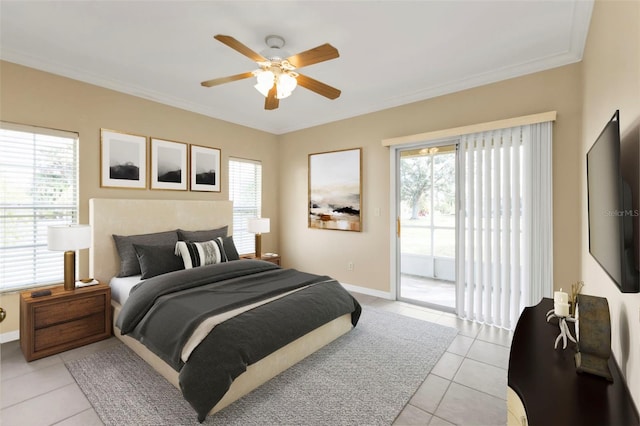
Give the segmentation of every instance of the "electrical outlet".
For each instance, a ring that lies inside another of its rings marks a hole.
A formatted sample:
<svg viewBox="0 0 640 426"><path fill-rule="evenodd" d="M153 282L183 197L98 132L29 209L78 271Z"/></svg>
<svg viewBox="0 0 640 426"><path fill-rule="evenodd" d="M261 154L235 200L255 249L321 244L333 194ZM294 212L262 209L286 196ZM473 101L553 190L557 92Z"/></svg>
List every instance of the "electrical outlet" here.
<svg viewBox="0 0 640 426"><path fill-rule="evenodd" d="M349 271L353 271L354 269L354 263L351 261L350 260L347 264L347 270Z"/></svg>

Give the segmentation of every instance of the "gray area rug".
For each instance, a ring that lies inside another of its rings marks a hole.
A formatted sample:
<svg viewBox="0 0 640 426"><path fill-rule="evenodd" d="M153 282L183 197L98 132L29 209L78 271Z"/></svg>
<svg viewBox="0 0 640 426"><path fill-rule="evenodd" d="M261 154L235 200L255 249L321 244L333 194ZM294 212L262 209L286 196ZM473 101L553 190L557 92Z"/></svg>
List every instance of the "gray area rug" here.
<svg viewBox="0 0 640 426"><path fill-rule="evenodd" d="M457 334L455 329L385 311L366 307L363 312L357 327L220 412L206 418L206 425L390 425L423 381ZM107 425L198 425L195 412L182 397L181 393L128 348L121 344L82 359L67 362L66 365L102 420Z"/></svg>

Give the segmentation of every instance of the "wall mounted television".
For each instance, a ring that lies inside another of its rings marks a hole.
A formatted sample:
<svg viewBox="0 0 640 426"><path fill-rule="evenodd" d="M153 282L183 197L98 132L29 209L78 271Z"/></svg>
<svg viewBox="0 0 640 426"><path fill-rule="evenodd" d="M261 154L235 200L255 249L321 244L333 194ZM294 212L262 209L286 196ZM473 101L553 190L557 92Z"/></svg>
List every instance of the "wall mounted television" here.
<svg viewBox="0 0 640 426"><path fill-rule="evenodd" d="M630 186L623 180L620 163L620 136L619 111L616 111L611 120L607 123L587 154L588 219L589 223L589 252L615 283L622 293L640 293L640 273L635 266L635 249L633 241L633 218L639 214L632 206L632 192Z"/></svg>

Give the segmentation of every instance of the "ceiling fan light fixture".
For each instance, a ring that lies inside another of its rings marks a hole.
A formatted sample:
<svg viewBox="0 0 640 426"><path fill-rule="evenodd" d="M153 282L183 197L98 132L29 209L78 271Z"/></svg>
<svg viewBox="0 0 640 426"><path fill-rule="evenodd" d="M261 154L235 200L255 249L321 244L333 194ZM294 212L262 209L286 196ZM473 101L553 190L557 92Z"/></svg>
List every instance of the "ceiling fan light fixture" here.
<svg viewBox="0 0 640 426"><path fill-rule="evenodd" d="M259 70L255 72L257 82L254 86L263 96L267 97L270 90L273 86L275 82L275 76L273 72L269 70Z"/></svg>
<svg viewBox="0 0 640 426"><path fill-rule="evenodd" d="M283 72L278 76L277 81L277 93L276 97L279 99L283 99L291 95L291 94L297 85L297 81L295 77L289 73Z"/></svg>
<svg viewBox="0 0 640 426"><path fill-rule="evenodd" d="M257 53L231 36L218 34L213 38L252 60L258 65L259 69L225 77L213 79L201 82L201 86L210 87L245 79L255 77L256 81L254 88L260 92L266 99L264 105L264 110L273 110L279 107L279 99L283 99L291 95L299 83L304 88L332 100L340 96L341 91L328 85L296 72L297 69L333 59L338 58L339 54L336 48L327 43L291 56L282 50L286 41L281 37L274 35L267 36L265 40L268 48L263 54Z"/></svg>

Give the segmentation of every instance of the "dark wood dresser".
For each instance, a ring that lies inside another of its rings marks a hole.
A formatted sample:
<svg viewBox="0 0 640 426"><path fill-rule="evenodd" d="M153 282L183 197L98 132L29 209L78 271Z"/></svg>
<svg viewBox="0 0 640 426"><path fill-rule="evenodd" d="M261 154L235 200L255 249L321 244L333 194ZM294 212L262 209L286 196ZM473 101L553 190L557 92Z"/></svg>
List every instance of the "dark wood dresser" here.
<svg viewBox="0 0 640 426"><path fill-rule="evenodd" d="M546 323L546 313L553 308L553 299L544 298L537 306L525 308L516 326L511 347L508 375L508 424L529 425L638 425L640 422L636 408L618 367L612 356L608 363L614 379L613 384L602 378L589 374L577 373L574 358L577 349L575 343L569 342L566 349L562 350L562 341L555 350L554 343L560 331L555 318ZM575 338L573 324L570 324L571 331Z"/></svg>
<svg viewBox="0 0 640 426"><path fill-rule="evenodd" d="M49 289L52 295L37 297L31 297L32 291L23 291L20 296L20 343L22 351L27 361L31 361L104 339L111 335L111 321L110 288L107 284L99 284L69 291L65 291L62 285L37 289L42 290Z"/></svg>

